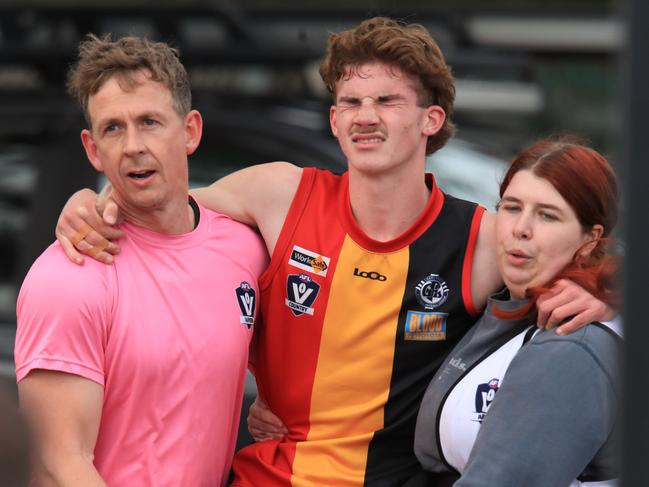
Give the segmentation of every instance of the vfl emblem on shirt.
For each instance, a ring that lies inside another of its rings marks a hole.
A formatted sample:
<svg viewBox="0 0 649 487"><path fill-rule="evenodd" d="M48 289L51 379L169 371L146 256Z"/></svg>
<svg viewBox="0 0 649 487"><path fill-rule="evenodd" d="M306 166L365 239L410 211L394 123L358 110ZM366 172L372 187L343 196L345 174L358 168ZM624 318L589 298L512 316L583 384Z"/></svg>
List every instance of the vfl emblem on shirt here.
<svg viewBox="0 0 649 487"><path fill-rule="evenodd" d="M237 299L241 312L240 323L247 325L248 329L254 324L255 298L255 291L248 282L242 282L240 286L235 289Z"/></svg>
<svg viewBox="0 0 649 487"><path fill-rule="evenodd" d="M298 268L324 277L327 273L331 259L301 247L294 245L291 255L288 262L291 265Z"/></svg>
<svg viewBox="0 0 649 487"><path fill-rule="evenodd" d="M446 339L446 321L448 314L437 312L428 312L408 311L405 323L404 336L404 340L429 341L440 341Z"/></svg>
<svg viewBox="0 0 649 487"><path fill-rule="evenodd" d="M481 424L499 388L499 379L493 378L487 383L479 384L477 387L475 397L475 408L476 418L472 420L480 423Z"/></svg>
<svg viewBox="0 0 649 487"><path fill-rule="evenodd" d="M431 310L440 306L447 300L449 293L449 289L445 281L438 274L431 274L416 284L415 291L415 295L417 299L424 308Z"/></svg>
<svg viewBox="0 0 649 487"><path fill-rule="evenodd" d="M307 275L303 274L295 275L296 274L288 275L287 284L287 296L285 303L291 310L295 316L299 316L303 314L314 315L314 309L312 306L317 296L320 289L320 285Z"/></svg>

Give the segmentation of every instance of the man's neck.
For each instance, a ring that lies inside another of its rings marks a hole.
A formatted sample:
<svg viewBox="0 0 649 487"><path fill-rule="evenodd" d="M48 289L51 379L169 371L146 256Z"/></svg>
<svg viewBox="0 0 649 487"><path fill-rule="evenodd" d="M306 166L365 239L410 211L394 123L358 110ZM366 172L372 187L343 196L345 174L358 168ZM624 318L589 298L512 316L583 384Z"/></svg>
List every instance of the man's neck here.
<svg viewBox="0 0 649 487"><path fill-rule="evenodd" d="M423 167L423 163L420 171L402 171L398 174L392 174L371 175L359 173L350 168L349 175L349 185L350 203L353 215L357 223L364 233L374 240L383 241L393 240L411 227L423 211L427 204L430 197L430 189L426 186Z"/></svg>
<svg viewBox="0 0 649 487"><path fill-rule="evenodd" d="M179 235L191 232L195 226L195 221L194 212L188 202L187 197L182 201L176 201L161 208L134 211L128 208L123 208L124 219L128 222L155 232L166 235Z"/></svg>

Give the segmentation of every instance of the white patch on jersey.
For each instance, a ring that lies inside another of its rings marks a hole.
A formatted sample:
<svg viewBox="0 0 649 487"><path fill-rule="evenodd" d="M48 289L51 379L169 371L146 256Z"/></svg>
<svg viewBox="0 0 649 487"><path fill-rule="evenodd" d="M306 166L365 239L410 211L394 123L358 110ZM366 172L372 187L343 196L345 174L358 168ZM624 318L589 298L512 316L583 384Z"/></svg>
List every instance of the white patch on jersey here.
<svg viewBox="0 0 649 487"><path fill-rule="evenodd" d="M325 277L330 264L330 257L323 256L310 250L294 245L289 259L288 264L298 268L302 270L310 272L320 276Z"/></svg>

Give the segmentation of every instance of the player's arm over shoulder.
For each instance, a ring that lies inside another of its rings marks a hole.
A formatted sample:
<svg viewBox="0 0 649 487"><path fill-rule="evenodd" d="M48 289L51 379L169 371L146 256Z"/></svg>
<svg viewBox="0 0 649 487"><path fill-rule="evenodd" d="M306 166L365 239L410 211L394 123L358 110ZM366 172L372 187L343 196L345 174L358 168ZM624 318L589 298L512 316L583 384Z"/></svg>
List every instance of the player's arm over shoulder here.
<svg viewBox="0 0 649 487"><path fill-rule="evenodd" d="M472 301L477 309L481 309L485 306L488 296L500 289L503 285L497 266L496 251L496 229L495 231L496 218L495 214L485 211L482 217L474 254L471 276L471 287Z"/></svg>
<svg viewBox="0 0 649 487"><path fill-rule="evenodd" d="M206 188L191 190L193 194L199 202L208 208L228 215L237 220L250 225L261 227L269 214L281 212L285 215L298 187L302 173L302 169L288 162L272 162L248 167L230 174L218 180Z"/></svg>

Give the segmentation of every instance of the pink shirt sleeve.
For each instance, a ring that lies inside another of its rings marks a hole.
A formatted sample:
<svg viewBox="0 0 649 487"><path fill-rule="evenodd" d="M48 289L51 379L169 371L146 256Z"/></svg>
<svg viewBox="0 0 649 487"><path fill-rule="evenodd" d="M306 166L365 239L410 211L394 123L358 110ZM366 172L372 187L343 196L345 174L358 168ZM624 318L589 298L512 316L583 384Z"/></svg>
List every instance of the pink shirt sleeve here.
<svg viewBox="0 0 649 487"><path fill-rule="evenodd" d="M68 261L59 245L55 242L36 261L25 278L17 301L17 330L15 352L16 373L18 382L35 369L44 369L78 375L104 385L104 355L111 319L113 296L111 283L112 267L87 259L82 267Z"/></svg>

